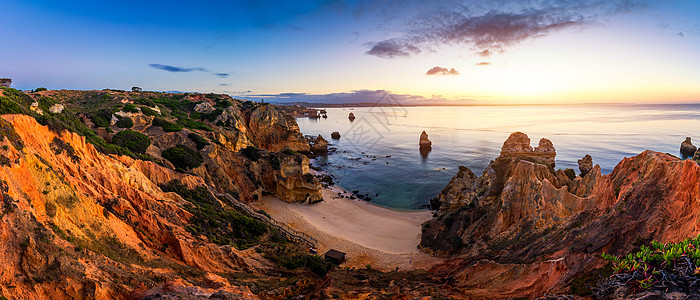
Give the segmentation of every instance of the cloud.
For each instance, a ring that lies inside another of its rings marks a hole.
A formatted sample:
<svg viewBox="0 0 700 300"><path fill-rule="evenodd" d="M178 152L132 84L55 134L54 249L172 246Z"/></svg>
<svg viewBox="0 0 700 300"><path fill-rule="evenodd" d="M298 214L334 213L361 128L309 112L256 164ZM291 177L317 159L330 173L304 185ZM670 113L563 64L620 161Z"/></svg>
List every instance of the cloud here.
<svg viewBox="0 0 700 300"><path fill-rule="evenodd" d="M264 98L269 102L276 103L295 103L300 102L334 104L371 104L384 101L389 94L392 100L404 105L458 104L473 103L473 99L465 97L454 99L447 99L440 95L433 95L430 97L426 97L418 95L402 94L397 94L384 90L354 90L356 91L347 92L323 94L295 93L244 95L253 99Z"/></svg>
<svg viewBox="0 0 700 300"><path fill-rule="evenodd" d="M225 86L229 86L229 84L224 83L222 83L220 84L218 85L222 87Z"/></svg>
<svg viewBox="0 0 700 300"><path fill-rule="evenodd" d="M210 72L204 68L199 67L193 68L189 68L177 67L168 65L156 64L149 64L149 66L153 68L170 72L190 72L195 71Z"/></svg>
<svg viewBox="0 0 700 300"><path fill-rule="evenodd" d="M684 38L684 33L683 32L679 32L675 35L681 38Z"/></svg>
<svg viewBox="0 0 700 300"><path fill-rule="evenodd" d="M222 78L226 78L230 76L230 74L228 73L213 72L206 69L207 68L199 67L190 68L171 66L172 65L154 64L149 64L149 66L156 69L165 71L178 73L179 72L191 72L196 71L210 73L214 73L215 76Z"/></svg>
<svg viewBox="0 0 700 300"><path fill-rule="evenodd" d="M489 62L478 62L477 61L476 66L487 66L492 64Z"/></svg>
<svg viewBox="0 0 700 300"><path fill-rule="evenodd" d="M489 57L493 54L492 53L490 50L486 49L487 50L480 51L476 53L478 55L484 57Z"/></svg>
<svg viewBox="0 0 700 300"><path fill-rule="evenodd" d="M383 58L406 57L410 56L414 54L418 54L422 51L415 46L408 44L403 44L403 45L398 42L391 40L381 42L372 44L372 48L365 53Z"/></svg>
<svg viewBox="0 0 700 300"><path fill-rule="evenodd" d="M437 66L435 66L426 72L426 75L451 75L456 76L454 75L459 75L459 73L456 69L452 68L450 69L444 68Z"/></svg>
<svg viewBox="0 0 700 300"><path fill-rule="evenodd" d="M488 57L495 53L500 53L527 40L545 36L564 29L597 23L603 16L630 11L640 6L635 0L618 0L614 1L598 0L569 1L563 0L543 0L541 1L505 1L496 4L489 1L463 1L435 10L423 12L418 15L405 17L409 20L390 29L400 32L398 36L378 42L368 43L369 49L366 54L384 58L406 57L432 50L436 47L448 45L459 45L476 50L477 56Z"/></svg>

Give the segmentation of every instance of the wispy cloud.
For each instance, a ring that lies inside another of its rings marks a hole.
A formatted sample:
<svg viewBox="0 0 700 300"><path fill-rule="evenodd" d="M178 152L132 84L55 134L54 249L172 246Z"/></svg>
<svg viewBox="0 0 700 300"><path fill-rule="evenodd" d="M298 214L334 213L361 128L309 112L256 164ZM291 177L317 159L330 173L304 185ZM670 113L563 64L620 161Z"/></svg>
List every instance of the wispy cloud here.
<svg viewBox="0 0 700 300"><path fill-rule="evenodd" d="M167 65L159 64L149 64L150 67L161 70L171 72L190 72L195 71L210 72L204 68L199 67L191 68L186 68Z"/></svg>
<svg viewBox="0 0 700 300"><path fill-rule="evenodd" d="M492 64L489 62L478 62L477 61L476 66L487 66Z"/></svg>
<svg viewBox="0 0 700 300"><path fill-rule="evenodd" d="M182 72L191 72L196 71L210 73L214 73L215 76L222 78L226 78L231 75L228 73L212 72L203 67L194 67L190 68L173 66L171 65L157 64L153 64L149 64L149 67L160 70L177 73Z"/></svg>
<svg viewBox="0 0 700 300"><path fill-rule="evenodd" d="M541 1L506 1L496 3L488 1L461 1L460 5L454 5L422 14L393 29L400 32L399 36L381 41L368 43L369 49L366 54L384 58L406 57L428 51L433 51L435 47L446 45L463 45L480 56L487 57L495 53L502 53L507 49L527 40L545 36L564 29L597 23L602 17L616 13L629 11L641 6L636 0L618 0L614 1L596 0L569 1L565 0L543 0Z"/></svg>
<svg viewBox="0 0 700 300"><path fill-rule="evenodd" d="M435 66L427 71L425 75L451 75L456 76L454 75L459 75L459 72L455 69L453 68L449 69L437 66Z"/></svg>

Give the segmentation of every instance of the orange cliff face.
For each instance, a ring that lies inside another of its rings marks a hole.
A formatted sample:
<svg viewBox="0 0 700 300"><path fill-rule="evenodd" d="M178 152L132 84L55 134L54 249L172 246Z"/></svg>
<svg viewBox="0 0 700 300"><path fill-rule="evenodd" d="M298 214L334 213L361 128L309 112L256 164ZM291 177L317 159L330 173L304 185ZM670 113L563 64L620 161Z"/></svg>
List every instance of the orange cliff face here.
<svg viewBox="0 0 700 300"><path fill-rule="evenodd" d="M45 298L58 299L122 298L134 291L153 288L165 281L172 281L181 277L179 269L189 269L204 273L241 271L256 272L256 267L248 263L245 254L229 246L220 247L189 233L184 229L192 215L182 207L187 202L175 193L164 193L157 185L176 179L191 187L205 184L201 178L175 172L154 163L101 154L81 136L65 131L58 134L39 124L31 117L23 115L3 115L0 121L0 132L5 137L0 144L0 175L2 211L0 225L0 254L0 287L2 294L27 299ZM227 290L245 297L251 293L244 288L232 287L222 283L219 290Z"/></svg>
<svg viewBox="0 0 700 300"><path fill-rule="evenodd" d="M611 174L602 175L597 165L583 177L569 178L549 167L546 162L510 156L502 156L493 161L479 178L464 167L432 203L439 208L438 217L424 224L421 245L425 251L453 257L447 262L430 271L436 276L454 279L455 285L471 297L505 298L522 297L538 297L546 293L567 293L574 277L606 264L600 256L603 251L615 255L629 252L642 241L657 240L661 242L677 241L698 235L700 230L700 165L690 160L682 160L668 154L646 151L634 157L622 159Z"/></svg>

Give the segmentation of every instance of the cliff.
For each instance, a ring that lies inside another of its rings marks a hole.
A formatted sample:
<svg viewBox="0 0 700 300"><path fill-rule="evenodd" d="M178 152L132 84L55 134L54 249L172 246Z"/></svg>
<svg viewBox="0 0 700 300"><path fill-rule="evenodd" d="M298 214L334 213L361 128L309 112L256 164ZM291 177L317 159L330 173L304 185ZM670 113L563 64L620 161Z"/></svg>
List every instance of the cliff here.
<svg viewBox="0 0 700 300"><path fill-rule="evenodd" d="M263 195L274 195L285 201L318 201L321 197L320 183L309 173L307 157L293 149L308 152L308 147L294 120L276 111L275 107L213 94L201 95L113 91L48 91L28 93L2 88L0 111L0 226L1 242L0 296L15 299L105 299L176 297L258 298L247 287L254 287L257 293L286 288L297 281L284 281L290 276L313 283L319 277L304 265L281 265L294 259L318 260L302 247L283 242L285 238L229 203L227 198L217 199L214 195L226 192L241 201L254 201ZM32 105L44 111L42 116L30 109ZM279 284L259 284L270 279ZM49 109L63 104L63 110ZM309 290L293 290L298 295ZM316 272L326 271L324 264Z"/></svg>
<svg viewBox="0 0 700 300"><path fill-rule="evenodd" d="M157 184L175 179L193 187L203 185L203 180L190 175L180 174L156 164L101 154L81 136L67 131L56 133L39 124L31 117L23 115L3 115L0 124L6 133L2 144L2 157L8 160L0 169L0 177L2 188L2 220L0 224L2 260L1 284L2 294L24 299L37 298L66 299L121 298L133 290L146 290L187 275L177 269L196 270L203 273L255 269L245 261L241 252L231 247L221 247L193 235L185 229L192 214L182 207L187 202L176 194L163 192ZM246 288L230 288L243 296Z"/></svg>
<svg viewBox="0 0 700 300"><path fill-rule="evenodd" d="M433 202L439 208L436 218L424 224L420 247L425 251L453 258L446 263L430 271L437 276L454 279L454 284L471 297L537 297L547 293L569 293L577 278L607 264L600 258L603 251L616 255L628 252L645 241L656 240L663 242L677 241L700 233L698 227L700 166L692 161L679 159L668 154L646 151L634 157L622 159L611 174L602 175L597 165L582 178L578 176L572 180L551 168L550 164L522 156L503 155L492 162L479 178L464 166ZM531 153L526 146L517 153Z"/></svg>

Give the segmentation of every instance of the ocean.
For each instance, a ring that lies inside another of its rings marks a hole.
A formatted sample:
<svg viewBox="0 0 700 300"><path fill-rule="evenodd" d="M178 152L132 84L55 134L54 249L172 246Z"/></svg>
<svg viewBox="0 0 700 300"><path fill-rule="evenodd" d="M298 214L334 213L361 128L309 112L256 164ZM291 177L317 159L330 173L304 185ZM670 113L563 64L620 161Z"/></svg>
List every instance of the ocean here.
<svg viewBox="0 0 700 300"><path fill-rule="evenodd" d="M577 160L588 154L592 156L594 164L599 164L604 174L610 173L621 158L635 156L646 149L678 155L680 144L687 136L693 137L696 145L700 144L700 104L654 105L610 105L473 106L373 107L327 108L327 119L297 118L302 134L316 136L320 134L337 150L327 156L318 158L314 163L333 176L337 185L347 190L369 195L373 204L400 210L423 210L429 202L449 181L461 165L469 168L479 176L489 163L499 155L502 144L512 132L519 131L527 133L534 148L541 137L550 139L556 149L556 168L572 168L579 173ZM432 142L432 150L428 153L420 153L418 144L420 133L425 130ZM330 139L334 130L342 134L339 140ZM353 122L347 118L351 112L357 117Z"/></svg>

